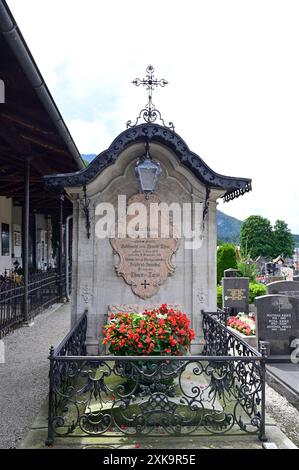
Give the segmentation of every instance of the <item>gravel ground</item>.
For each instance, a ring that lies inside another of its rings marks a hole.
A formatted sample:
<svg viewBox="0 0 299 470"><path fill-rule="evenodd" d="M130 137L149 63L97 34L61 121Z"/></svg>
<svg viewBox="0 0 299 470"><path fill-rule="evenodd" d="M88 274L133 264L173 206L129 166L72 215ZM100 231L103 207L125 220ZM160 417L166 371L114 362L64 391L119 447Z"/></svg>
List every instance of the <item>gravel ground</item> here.
<svg viewBox="0 0 299 470"><path fill-rule="evenodd" d="M0 364L0 448L15 448L18 443L28 432L48 392L48 380L49 362L47 358L50 346L58 344L69 330L70 322L70 308L67 304L60 306L56 311L54 306L36 317L33 326L20 328L4 338L5 352L5 364Z"/></svg>
<svg viewBox="0 0 299 470"><path fill-rule="evenodd" d="M294 444L299 448L299 411L292 405L288 402L286 398L278 393L273 389L267 385L266 390L266 410L267 414L271 416L281 430L281 431L285 433Z"/></svg>

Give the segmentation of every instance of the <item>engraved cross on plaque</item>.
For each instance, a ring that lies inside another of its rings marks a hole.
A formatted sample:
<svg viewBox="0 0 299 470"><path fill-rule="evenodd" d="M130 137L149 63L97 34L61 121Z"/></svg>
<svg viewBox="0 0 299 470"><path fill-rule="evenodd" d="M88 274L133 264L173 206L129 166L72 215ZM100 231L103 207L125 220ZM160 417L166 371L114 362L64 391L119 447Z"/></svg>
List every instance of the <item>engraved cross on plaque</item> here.
<svg viewBox="0 0 299 470"><path fill-rule="evenodd" d="M145 279L143 283L141 283L141 286L145 287L143 288L146 289L146 287L150 285L151 284L147 283L147 282Z"/></svg>
<svg viewBox="0 0 299 470"><path fill-rule="evenodd" d="M281 307L283 307L283 305L280 299L278 299L277 304L276 304L278 308L278 312L282 311L281 310Z"/></svg>

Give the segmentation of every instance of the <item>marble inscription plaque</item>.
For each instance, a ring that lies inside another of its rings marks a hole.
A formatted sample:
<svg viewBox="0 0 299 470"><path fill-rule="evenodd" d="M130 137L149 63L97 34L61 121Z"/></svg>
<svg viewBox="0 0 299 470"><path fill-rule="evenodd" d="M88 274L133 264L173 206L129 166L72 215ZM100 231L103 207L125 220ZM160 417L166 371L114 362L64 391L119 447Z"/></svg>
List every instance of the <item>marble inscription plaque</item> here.
<svg viewBox="0 0 299 470"><path fill-rule="evenodd" d="M118 275L123 277L126 283L130 285L133 292L139 297L143 299L149 298L158 292L159 288L175 270L175 266L172 262L172 255L177 251L179 244L179 239L174 235L175 233L171 222L169 225L169 239L162 236L164 228L163 221L159 216L156 237L154 238L147 232L147 237L141 238L134 238L127 236L124 238L114 238L110 239L111 245L120 258L120 262L115 268ZM128 202L129 206L131 203L142 202L147 209L147 231L149 230L150 224L150 202L159 204L159 199L154 195L147 198L141 194L133 196ZM126 218L127 225L132 222L133 216L128 214ZM115 233L118 234L118 224L115 229Z"/></svg>

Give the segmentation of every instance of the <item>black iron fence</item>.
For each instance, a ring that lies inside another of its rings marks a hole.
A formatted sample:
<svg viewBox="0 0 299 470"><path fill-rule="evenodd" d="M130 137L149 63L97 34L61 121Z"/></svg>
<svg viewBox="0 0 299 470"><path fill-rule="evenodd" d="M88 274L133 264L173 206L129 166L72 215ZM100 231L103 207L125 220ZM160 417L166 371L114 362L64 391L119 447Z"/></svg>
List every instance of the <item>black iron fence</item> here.
<svg viewBox="0 0 299 470"><path fill-rule="evenodd" d="M117 434L129 436L140 435L151 435L222 434L231 432L257 435L261 440L265 440L265 358L230 332L219 318L218 313L203 313L204 346L202 355L181 357L173 356L87 356L85 344L87 323L87 316L85 312L77 323L59 346L50 350L48 437L46 444L51 444L56 436L110 436Z"/></svg>
<svg viewBox="0 0 299 470"><path fill-rule="evenodd" d="M24 296L24 285L22 279L14 280L7 278L2 281L0 285L0 338L2 337L21 322L23 321L23 311L22 304Z"/></svg>
<svg viewBox="0 0 299 470"><path fill-rule="evenodd" d="M31 319L36 315L54 303L60 301L61 293L60 287L62 287L62 292L65 292L65 276L60 276L56 270L42 272L36 272L29 275L28 290L28 303L29 319ZM9 332L18 325L24 321L24 284L22 276L12 276L3 278L0 284L0 338Z"/></svg>

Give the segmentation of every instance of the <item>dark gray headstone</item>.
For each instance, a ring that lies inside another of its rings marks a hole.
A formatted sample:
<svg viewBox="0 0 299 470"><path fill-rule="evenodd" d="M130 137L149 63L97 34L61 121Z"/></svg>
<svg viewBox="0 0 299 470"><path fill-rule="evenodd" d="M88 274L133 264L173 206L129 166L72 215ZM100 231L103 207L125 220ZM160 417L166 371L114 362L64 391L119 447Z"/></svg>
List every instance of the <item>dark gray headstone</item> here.
<svg viewBox="0 0 299 470"><path fill-rule="evenodd" d="M248 314L249 308L249 277L223 277L222 280L222 290L223 308L232 308L234 313L244 312Z"/></svg>
<svg viewBox="0 0 299 470"><path fill-rule="evenodd" d="M256 312L256 322L258 341L268 341L270 344L270 356L290 356L292 349L291 344L294 339L299 338L299 298L290 297L285 295L268 295L259 297L255 298Z"/></svg>
<svg viewBox="0 0 299 470"><path fill-rule="evenodd" d="M225 270L224 271L224 277L238 277L240 275L240 271L238 269L230 268Z"/></svg>
<svg viewBox="0 0 299 470"><path fill-rule="evenodd" d="M267 278L266 279L266 283L265 281L266 285L267 285L273 282L284 280L283 276L271 276Z"/></svg>
<svg viewBox="0 0 299 470"><path fill-rule="evenodd" d="M297 281L277 281L267 285L267 293L270 294L276 294L287 295L293 297L298 297L299 299L299 282Z"/></svg>
<svg viewBox="0 0 299 470"><path fill-rule="evenodd" d="M299 275L295 275L294 277L293 275L293 281L299 282Z"/></svg>

